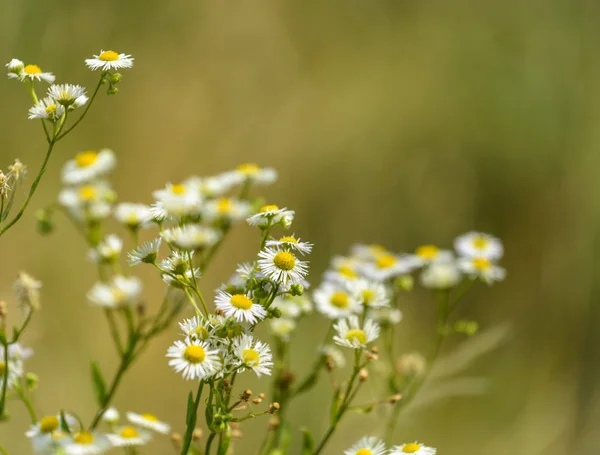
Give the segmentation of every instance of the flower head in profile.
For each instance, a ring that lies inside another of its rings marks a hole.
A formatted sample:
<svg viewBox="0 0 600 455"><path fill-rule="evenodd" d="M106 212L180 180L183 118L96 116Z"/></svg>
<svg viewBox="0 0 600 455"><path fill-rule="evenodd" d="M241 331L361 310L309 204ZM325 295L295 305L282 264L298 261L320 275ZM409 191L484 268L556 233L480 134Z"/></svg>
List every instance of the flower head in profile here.
<svg viewBox="0 0 600 455"><path fill-rule="evenodd" d="M355 349L363 349L371 342L378 338L380 330L379 325L370 319L366 319L364 324L361 324L357 316L351 316L349 317L338 321L334 326L336 333L333 339L338 345Z"/></svg>
<svg viewBox="0 0 600 455"><path fill-rule="evenodd" d="M224 313L226 317L235 319L240 322L247 322L251 324L255 324L266 316L266 311L262 305L254 302L250 296L243 294L232 294L221 290L217 292L215 299L216 307Z"/></svg>
<svg viewBox="0 0 600 455"><path fill-rule="evenodd" d="M144 413L140 414L132 412L127 412L126 416L129 422L139 428L147 429L161 434L167 434L170 432L171 428L169 424L161 421L158 417L153 414L148 413Z"/></svg>
<svg viewBox="0 0 600 455"><path fill-rule="evenodd" d="M53 451L58 445L59 440L66 436L61 427L61 414L45 416L31 426L25 434L31 441L35 453L53 453ZM69 414L65 414L65 423L72 431L78 423L76 418Z"/></svg>
<svg viewBox="0 0 600 455"><path fill-rule="evenodd" d="M68 109L72 109L83 106L87 103L88 99L85 88L78 85L68 84L62 84L58 85L51 85L48 90L48 96L54 99L59 104Z"/></svg>
<svg viewBox="0 0 600 455"><path fill-rule="evenodd" d="M193 251L203 249L214 245L220 238L220 233L216 229L198 224L188 224L181 227L177 227L163 231L161 234L164 240L168 243L185 250Z"/></svg>
<svg viewBox="0 0 600 455"><path fill-rule="evenodd" d="M267 277L273 281L281 284L294 283L301 283L308 272L308 262L299 260L292 251L283 250L275 248L266 248L259 253L258 267L260 271L264 273Z"/></svg>
<svg viewBox="0 0 600 455"><path fill-rule="evenodd" d="M223 220L230 222L238 221L246 218L250 212L250 205L248 202L239 200L234 198L223 197L209 201L204 205L202 210L204 215L208 221Z"/></svg>
<svg viewBox="0 0 600 455"><path fill-rule="evenodd" d="M12 59L6 66L8 70L8 77L18 79L21 81L44 81L51 84L55 81L55 77L52 73L43 71L38 65L32 64L24 65L24 63L17 59Z"/></svg>
<svg viewBox="0 0 600 455"><path fill-rule="evenodd" d="M259 340L255 340L251 335L244 334L238 337L233 340L233 357L231 364L241 372L246 369L250 369L259 377L262 375L270 375L273 364L271 351L269 346Z"/></svg>
<svg viewBox="0 0 600 455"><path fill-rule="evenodd" d="M172 346L168 348L167 357L170 358L169 364L177 373L181 372L184 379L188 380L201 379L213 376L220 368L220 359L217 350L212 348L206 341L187 339L183 341L176 340Z"/></svg>
<svg viewBox="0 0 600 455"><path fill-rule="evenodd" d="M367 262L359 266L360 272L370 279L378 281L383 281L409 273L419 265L412 256L408 255L399 256L391 253L383 253L375 258L373 261Z"/></svg>
<svg viewBox="0 0 600 455"><path fill-rule="evenodd" d="M265 205L260 208L258 212L247 219L247 223L252 226L256 226L262 229L280 224L285 228L289 228L291 225L294 218L295 212L286 208L280 208L276 205Z"/></svg>
<svg viewBox="0 0 600 455"><path fill-rule="evenodd" d="M179 326L184 335L191 340L208 341L210 340L214 327L210 324L203 318L196 316L185 320L179 324Z"/></svg>
<svg viewBox="0 0 600 455"><path fill-rule="evenodd" d="M132 251L128 253L128 262L130 266L134 266L143 263L153 264L157 258L158 252L160 248L162 240L161 237L153 240L144 242L143 244Z"/></svg>
<svg viewBox="0 0 600 455"><path fill-rule="evenodd" d="M77 185L93 181L99 177L107 174L113 170L116 164L116 159L113 151L108 149L102 149L98 151L94 150L89 150L78 153L75 158L66 162L62 170L62 180L64 184L71 185Z"/></svg>
<svg viewBox="0 0 600 455"><path fill-rule="evenodd" d="M89 251L89 256L92 261L96 263L112 263L118 259L122 250L123 242L117 235L111 234L106 237L104 241L100 243L94 248Z"/></svg>
<svg viewBox="0 0 600 455"><path fill-rule="evenodd" d="M413 442L411 443L407 443L397 446L393 447L389 453L389 455L404 455L408 454L421 455L436 455L436 449L429 447L417 442Z"/></svg>
<svg viewBox="0 0 600 455"><path fill-rule="evenodd" d="M167 218L168 216L177 217L189 216L198 214L200 210L203 198L197 186L191 182L185 182L183 183L174 184L168 183L164 189L158 190L153 192L153 196L156 200L151 209L153 216L157 219L161 220Z"/></svg>
<svg viewBox="0 0 600 455"><path fill-rule="evenodd" d="M312 250L313 245L307 242L303 242L293 234L290 236L284 236L277 240L273 239L267 241L266 244L268 247L272 247L294 251L303 254L310 254Z"/></svg>
<svg viewBox="0 0 600 455"><path fill-rule="evenodd" d="M59 441L61 453L65 453L67 455L91 455L100 454L108 451L112 445L106 436L100 433L83 430L61 438Z"/></svg>
<svg viewBox="0 0 600 455"><path fill-rule="evenodd" d="M245 163L238 166L235 170L231 172L231 178L237 185L248 181L257 184L261 184L265 185L273 183L277 178L277 172L272 168L263 168L253 163Z"/></svg>
<svg viewBox="0 0 600 455"><path fill-rule="evenodd" d="M414 255L416 260L416 263L421 266L424 265L439 261L448 261L452 260L452 251L442 250L435 245L427 244L426 245L422 245L417 248Z"/></svg>
<svg viewBox="0 0 600 455"><path fill-rule="evenodd" d="M23 70L25 65L24 64L21 60L13 58L10 62L5 65L7 67L8 73L9 78L19 78L18 74Z"/></svg>
<svg viewBox="0 0 600 455"><path fill-rule="evenodd" d="M48 120L52 122L57 122L63 115L66 109L62 105L57 103L52 97L46 97L38 101L34 106L29 109L29 119L41 119Z"/></svg>
<svg viewBox="0 0 600 455"><path fill-rule="evenodd" d="M485 257L472 257L470 258L460 258L458 261L458 266L461 271L473 278L479 278L487 284L490 285L495 282L504 280L506 276L506 269L495 264L489 259Z"/></svg>
<svg viewBox="0 0 600 455"><path fill-rule="evenodd" d="M82 221L95 221L103 219L109 216L111 211L112 203L116 196L115 192L106 181L97 181L79 186L67 187L60 192L58 198L60 204L68 209L71 215L75 218Z"/></svg>
<svg viewBox="0 0 600 455"><path fill-rule="evenodd" d="M502 242L497 238L489 234L472 231L456 238L454 245L459 255L469 257L482 257L492 261L500 259L504 253L504 248Z"/></svg>
<svg viewBox="0 0 600 455"><path fill-rule="evenodd" d="M369 308L379 308L389 306L390 298L388 291L382 283L375 281L365 280L367 279L360 279L349 282L348 286L350 290L361 304Z"/></svg>
<svg viewBox="0 0 600 455"><path fill-rule="evenodd" d="M379 439L375 437L363 437L355 444L349 449L344 451L344 455L384 455L386 452L386 448L384 443Z"/></svg>
<svg viewBox="0 0 600 455"><path fill-rule="evenodd" d="M150 207L144 204L136 203L129 203L125 202L117 205L115 209L114 216L117 221L123 225L128 227L131 229L136 229L145 227L149 225L153 218Z"/></svg>
<svg viewBox="0 0 600 455"><path fill-rule="evenodd" d="M96 283L88 293L87 297L93 303L100 306L111 308L115 308L127 305L132 305L136 303L142 290L142 283L140 279L136 277L127 277L120 275L115 275L109 283L101 282Z"/></svg>
<svg viewBox="0 0 600 455"><path fill-rule="evenodd" d="M462 273L454 260L441 260L432 262L424 268L420 276L420 281L423 286L430 289L450 289L459 283L462 278Z"/></svg>
<svg viewBox="0 0 600 455"><path fill-rule="evenodd" d="M132 68L134 59L130 55L109 50L105 51L101 50L99 54L85 60L86 65L92 70L96 70L101 69L105 71L115 70L125 68Z"/></svg>
<svg viewBox="0 0 600 455"><path fill-rule="evenodd" d="M115 428L114 432L106 435L114 447L129 447L144 446L152 439L152 435L149 431L130 425Z"/></svg>

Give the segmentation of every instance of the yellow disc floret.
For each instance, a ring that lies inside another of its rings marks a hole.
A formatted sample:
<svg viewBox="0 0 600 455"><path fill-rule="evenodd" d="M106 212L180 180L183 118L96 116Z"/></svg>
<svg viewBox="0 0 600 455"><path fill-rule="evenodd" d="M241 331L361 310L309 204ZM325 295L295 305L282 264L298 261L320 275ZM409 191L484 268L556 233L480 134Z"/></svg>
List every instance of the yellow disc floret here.
<svg viewBox="0 0 600 455"><path fill-rule="evenodd" d="M348 279L352 280L358 278L358 275L351 267L347 266L343 266L338 269L338 273Z"/></svg>
<svg viewBox="0 0 600 455"><path fill-rule="evenodd" d="M119 58L119 54L113 51L104 51L99 55L99 59L103 61L109 62L118 60Z"/></svg>
<svg viewBox="0 0 600 455"><path fill-rule="evenodd" d="M41 418L39 422L40 426L40 429L42 433L49 433L53 432L59 428L60 424L59 419L55 416L48 416Z"/></svg>
<svg viewBox="0 0 600 455"><path fill-rule="evenodd" d="M394 256L389 254L385 254L381 256L376 260L376 266L381 269L384 269L389 268L396 264L397 260L398 259Z"/></svg>
<svg viewBox="0 0 600 455"><path fill-rule="evenodd" d="M187 188L182 184L176 184L171 187L171 190L174 194L181 195L185 194L187 192Z"/></svg>
<svg viewBox="0 0 600 455"><path fill-rule="evenodd" d="M290 236L281 237L279 241L283 243L290 243L297 244L298 242L299 241L295 238Z"/></svg>
<svg viewBox="0 0 600 455"><path fill-rule="evenodd" d="M195 345L190 345L186 347L183 355L184 359L193 364L197 364L203 362L205 359L206 355L203 347Z"/></svg>
<svg viewBox="0 0 600 455"><path fill-rule="evenodd" d="M348 307L349 305L349 299L347 294L343 292L338 291L333 294L330 299L330 303L336 307L339 308L343 309Z"/></svg>
<svg viewBox="0 0 600 455"><path fill-rule="evenodd" d="M345 335L346 340L353 342L356 340L359 343L363 345L367 343L367 336L365 332L363 330L359 329L350 329Z"/></svg>
<svg viewBox="0 0 600 455"><path fill-rule="evenodd" d="M296 264L296 260L295 256L291 253L286 251L282 251L277 253L273 259L275 266L282 270L289 271L293 269Z"/></svg>
<svg viewBox="0 0 600 455"><path fill-rule="evenodd" d="M137 429L131 426L128 426L123 428L120 432L120 436L125 439L131 439L139 437L139 433Z"/></svg>
<svg viewBox="0 0 600 455"><path fill-rule="evenodd" d="M76 433L73 438L74 441L79 444L84 445L89 445L93 443L94 442L94 438L92 433L88 431L83 431Z"/></svg>
<svg viewBox="0 0 600 455"><path fill-rule="evenodd" d="M368 449L364 448L361 448L355 452L355 455L372 455L372 451Z"/></svg>
<svg viewBox="0 0 600 455"><path fill-rule="evenodd" d="M272 204L270 205L266 205L262 206L259 210L260 213L271 212L279 210L279 207L276 205Z"/></svg>
<svg viewBox="0 0 600 455"><path fill-rule="evenodd" d="M243 174L248 176L257 174L260 170L260 168L258 165L251 163L246 163L237 167L237 170Z"/></svg>
<svg viewBox="0 0 600 455"><path fill-rule="evenodd" d="M491 267L491 262L486 258L476 258L472 260L473 264L473 265L476 269L481 271L486 270Z"/></svg>
<svg viewBox="0 0 600 455"><path fill-rule="evenodd" d="M258 365L259 361L259 353L253 349L245 349L242 353L242 358L245 364L250 365Z"/></svg>
<svg viewBox="0 0 600 455"><path fill-rule="evenodd" d="M145 413L141 414L142 418L150 422L157 422L160 420L155 415L148 413Z"/></svg>
<svg viewBox="0 0 600 455"><path fill-rule="evenodd" d="M248 310L252 307L253 303L251 299L245 295L241 294L235 294L231 296L230 301L231 305L235 307L236 308L244 310Z"/></svg>
<svg viewBox="0 0 600 455"><path fill-rule="evenodd" d="M402 452L407 453L414 453L418 451L421 447L419 444L415 443L408 443L410 444L405 444L402 448Z"/></svg>
<svg viewBox="0 0 600 455"><path fill-rule="evenodd" d="M428 260L432 260L436 258L440 249L437 246L433 245L422 245L416 249L416 255L423 259Z"/></svg>
<svg viewBox="0 0 600 455"><path fill-rule="evenodd" d="M50 115L50 116L55 114L57 109L57 108L56 104L50 104L52 105L48 105L45 109L46 114Z"/></svg>
<svg viewBox="0 0 600 455"><path fill-rule="evenodd" d="M209 338L210 335L208 331L205 327L201 326L197 326L199 327L196 327L195 332L196 336L201 340L205 340Z"/></svg>
<svg viewBox="0 0 600 455"><path fill-rule="evenodd" d="M79 197L84 201L91 201L96 199L97 197L97 190L94 186L90 185L86 185L81 187L78 191Z"/></svg>
<svg viewBox="0 0 600 455"><path fill-rule="evenodd" d="M23 70L26 74L30 75L34 75L41 74L42 72L41 68L37 65L31 64L27 65L26 65Z"/></svg>
<svg viewBox="0 0 600 455"><path fill-rule="evenodd" d="M375 293L374 291L369 289L366 289L362 291L363 303L364 305L368 305L372 302L375 295Z"/></svg>
<svg viewBox="0 0 600 455"><path fill-rule="evenodd" d="M75 159L77 166L81 168L90 166L95 163L98 157L98 152L89 150L91 151L85 151L80 153L76 155Z"/></svg>
<svg viewBox="0 0 600 455"><path fill-rule="evenodd" d="M233 205L231 199L227 198L223 198L219 200L217 204L218 206L218 212L221 214L226 214L231 212L233 208Z"/></svg>
<svg viewBox="0 0 600 455"><path fill-rule="evenodd" d="M487 238L483 236L478 236L473 239L473 246L478 249L482 249L486 248L489 242Z"/></svg>

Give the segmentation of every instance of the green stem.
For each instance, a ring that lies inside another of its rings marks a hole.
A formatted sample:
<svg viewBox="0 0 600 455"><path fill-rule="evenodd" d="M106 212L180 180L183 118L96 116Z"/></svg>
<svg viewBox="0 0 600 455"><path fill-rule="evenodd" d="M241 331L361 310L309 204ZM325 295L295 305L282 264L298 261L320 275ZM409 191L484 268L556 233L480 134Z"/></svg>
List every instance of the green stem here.
<svg viewBox="0 0 600 455"><path fill-rule="evenodd" d="M37 422L37 418L35 410L30 400L26 396L21 386L19 384L19 386L15 388L19 396L19 397L26 407L31 419L33 425Z"/></svg>
<svg viewBox="0 0 600 455"><path fill-rule="evenodd" d="M3 345L4 352L3 353L4 372L3 377L2 390L0 398L0 417L4 416L7 388L8 384L9 370L9 363L8 359L9 355L9 348L10 344L6 342Z"/></svg>
<svg viewBox="0 0 600 455"><path fill-rule="evenodd" d="M205 454L203 455L209 455L209 452L213 441L216 435L216 433L211 433L208 438L207 441L205 449ZM182 455L185 455L184 451L183 453L182 451Z"/></svg>
<svg viewBox="0 0 600 455"><path fill-rule="evenodd" d="M194 402L194 406L193 415L190 415L188 409L186 420L187 426L186 431L182 445L181 455L187 455L190 447L194 430L196 425L198 408L203 390L204 385L204 381L200 381L198 388L197 394Z"/></svg>

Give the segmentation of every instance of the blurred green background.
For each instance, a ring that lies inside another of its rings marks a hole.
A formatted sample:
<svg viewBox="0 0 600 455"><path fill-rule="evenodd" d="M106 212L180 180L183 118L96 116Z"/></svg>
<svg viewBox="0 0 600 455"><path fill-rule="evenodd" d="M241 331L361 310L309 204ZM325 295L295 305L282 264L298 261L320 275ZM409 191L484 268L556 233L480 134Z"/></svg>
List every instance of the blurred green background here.
<svg viewBox="0 0 600 455"><path fill-rule="evenodd" d="M533 455L596 454L600 445L598 396L600 323L599 318L598 235L600 146L600 3L563 0L347 1L258 2L108 1L100 2L0 0L0 53L4 62L16 57L55 73L59 81L94 86L97 77L86 69L82 61L104 47L132 54L136 59L113 98L101 96L83 124L58 146L48 171L26 217L0 241L0 298L10 300L12 282L20 269L44 281L42 310L23 340L37 353L27 364L42 380L36 404L44 415L68 407L89 420L95 406L89 380L89 359L97 359L108 374L115 362L105 322L84 298L97 276L73 227L60 218L57 233L46 239L36 235L33 211L54 200L59 190L59 170L66 159L85 149L111 147L120 159L113 181L123 200L151 202L151 191L192 174L209 175L248 161L276 167L281 180L265 192L270 200L297 210L294 232L315 244L311 274L315 283L332 255L345 252L353 241L377 242L397 251L410 251L423 242L449 246L455 236L473 228L497 234L506 244L507 281L489 290L482 285L467 298L460 315L478 320L484 329L507 323L512 330L503 345L478 361L468 374L490 379L488 392L479 396L447 398L404 418L397 441L418 439L438 448L440 454ZM182 432L188 384L170 370L163 355L176 334L175 328L156 340L130 373L115 399L119 409L156 413ZM19 157L35 172L46 149L39 125L27 120L28 96L15 80L0 81L1 129L0 167ZM425 293L418 292L406 298L398 343L400 351L431 350L435 315ZM235 231L202 282L207 293L231 274L237 261L252 259L257 246L256 233L244 225ZM325 430L327 384L323 380L318 390L296 404L290 414L319 435ZM378 433L382 424L373 416L349 416L325 453L338 454L365 433ZM12 455L30 453L23 434L28 424L21 404L11 404L12 422L0 425L0 441ZM295 357L300 369L312 361L319 327L316 316L302 327ZM244 425L245 439L236 443L238 454L254 454L266 420ZM164 288L154 273L143 273L150 305ZM158 439L147 453L170 453L168 438ZM267 390L267 383L248 382L254 390Z"/></svg>

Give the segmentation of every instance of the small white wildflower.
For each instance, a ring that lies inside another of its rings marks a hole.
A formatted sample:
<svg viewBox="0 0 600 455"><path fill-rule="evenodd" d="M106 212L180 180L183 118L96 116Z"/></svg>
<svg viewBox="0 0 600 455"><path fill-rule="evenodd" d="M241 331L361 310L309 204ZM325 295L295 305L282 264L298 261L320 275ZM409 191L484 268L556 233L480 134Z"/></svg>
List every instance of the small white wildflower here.
<svg viewBox="0 0 600 455"><path fill-rule="evenodd" d="M230 177L236 184L240 184L249 181L253 183L267 185L273 183L277 178L277 172L271 168L262 168L253 163L246 163L237 167L235 170L230 173Z"/></svg>
<svg viewBox="0 0 600 455"><path fill-rule="evenodd" d="M8 346L8 377L7 388L11 388L20 381L24 374L24 361L33 355L33 351L29 348L25 348L17 342ZM5 348L0 345L0 388L3 387L4 381L4 374L5 376L7 366L4 361Z"/></svg>
<svg viewBox="0 0 600 455"><path fill-rule="evenodd" d="M117 423L120 419L120 414L116 408L112 406L111 406L104 412L102 416L102 420L107 423L113 425Z"/></svg>
<svg viewBox="0 0 600 455"><path fill-rule="evenodd" d="M202 318L195 316L195 317L187 319L180 323L179 322L179 326L184 335L192 340L209 341L214 328L212 325L207 322Z"/></svg>
<svg viewBox="0 0 600 455"><path fill-rule="evenodd" d="M62 105L57 103L52 97L46 97L38 101L34 106L29 109L29 119L46 119L55 122L59 120L63 115L66 109Z"/></svg>
<svg viewBox="0 0 600 455"><path fill-rule="evenodd" d="M344 451L344 455L384 455L387 451L384 443L379 439L375 437L363 437L355 444L349 449Z"/></svg>
<svg viewBox="0 0 600 455"><path fill-rule="evenodd" d="M255 324L266 316L266 310L259 304L254 302L249 296L241 294L235 294L233 295L224 291L218 291L215 300L216 307L224 313L226 317L230 317L235 319L240 322L247 322L251 324Z"/></svg>
<svg viewBox="0 0 600 455"><path fill-rule="evenodd" d="M389 455L403 455L407 454L420 455L436 455L436 449L429 447L417 442L407 443L398 446L393 447L389 453Z"/></svg>
<svg viewBox="0 0 600 455"><path fill-rule="evenodd" d="M286 236L282 237L278 240L271 239L267 241L266 246L271 247L275 247L281 249L286 249L295 251L304 254L310 254L312 250L313 245L307 242L303 242L293 234L290 236Z"/></svg>
<svg viewBox="0 0 600 455"><path fill-rule="evenodd" d="M99 151L91 150L78 153L75 158L66 162L62 170L62 180L64 184L71 185L77 185L95 180L99 177L107 174L114 169L116 163L116 159L113 151L108 149L103 149Z"/></svg>
<svg viewBox="0 0 600 455"><path fill-rule="evenodd" d="M374 244L354 244L350 249L351 254L356 260L365 261L374 261L381 256L390 254L388 250L384 247L380 245Z"/></svg>
<svg viewBox="0 0 600 455"><path fill-rule="evenodd" d="M8 73L9 78L20 78L19 76L20 72L24 69L24 63L20 60L16 59L12 59L10 62L5 65L7 68L9 75Z"/></svg>
<svg viewBox="0 0 600 455"><path fill-rule="evenodd" d="M213 246L220 238L220 233L216 229L196 224L189 224L182 227L177 227L163 231L161 235L166 242L182 249L193 251Z"/></svg>
<svg viewBox="0 0 600 455"><path fill-rule="evenodd" d="M181 372L185 380L204 379L214 375L220 368L220 361L218 351L214 349L205 341L187 339L184 341L175 341L173 345L168 348L167 357L171 358L169 365L173 367L176 372Z"/></svg>
<svg viewBox="0 0 600 455"><path fill-rule="evenodd" d="M434 262L441 261L445 261L447 262L452 260L453 256L452 251L442 250L434 245L429 244L419 246L415 251L415 255L416 263L421 266Z"/></svg>
<svg viewBox="0 0 600 455"><path fill-rule="evenodd" d="M258 340L254 340L251 335L245 334L233 340L233 350L234 359L231 364L241 372L247 368L252 370L259 377L262 375L270 375L273 364L271 351L268 345Z"/></svg>
<svg viewBox="0 0 600 455"><path fill-rule="evenodd" d="M377 257L374 261L363 264L359 267L360 272L364 274L368 278L379 281L384 281L410 272L419 265L412 256L407 255L399 256L389 253L384 253Z"/></svg>
<svg viewBox="0 0 600 455"><path fill-rule="evenodd" d="M233 222L247 218L250 213L250 205L247 201L242 201L232 198L226 197L209 201L204 205L202 210L205 218L209 221L221 220L225 220L229 222Z"/></svg>
<svg viewBox="0 0 600 455"><path fill-rule="evenodd" d="M502 243L499 239L491 235L478 232L472 231L458 237L454 243L455 248L461 256L472 257L482 257L491 260L498 260L504 255L504 249Z"/></svg>
<svg viewBox="0 0 600 455"><path fill-rule="evenodd" d="M128 277L117 275L112 278L110 283L99 282L94 285L87 296L90 301L97 305L112 308L116 308L125 305L129 305L137 303L140 294L142 290L142 283L140 279L136 277Z"/></svg>
<svg viewBox="0 0 600 455"><path fill-rule="evenodd" d="M59 203L68 209L71 215L79 220L95 221L103 219L109 216L111 212L111 203L115 197L115 192L110 187L107 182L100 181L92 184L87 184L77 187L72 187L64 188L59 194Z"/></svg>
<svg viewBox="0 0 600 455"><path fill-rule="evenodd" d="M270 328L273 335L280 339L285 341L289 341L291 337L291 334L295 331L296 327L296 322L292 319L281 317L282 318L270 319L269 324Z"/></svg>
<svg viewBox="0 0 600 455"><path fill-rule="evenodd" d="M115 447L133 447L146 445L152 438L152 436L150 432L131 426L116 427L114 433L106 434L111 443Z"/></svg>
<svg viewBox="0 0 600 455"><path fill-rule="evenodd" d="M171 428L169 424L161 421L160 419L153 414L148 413L144 413L140 414L132 412L127 412L126 416L129 422L136 426L140 428L151 430L158 433L163 434L167 434L170 432Z"/></svg>
<svg viewBox="0 0 600 455"><path fill-rule="evenodd" d="M134 266L143 263L147 263L151 264L155 262L161 245L162 239L158 238L151 241L147 241L132 251L128 253L128 262L130 266Z"/></svg>
<svg viewBox="0 0 600 455"><path fill-rule="evenodd" d="M134 58L127 54L122 53L120 54L111 50L105 51L101 50L99 54L85 60L86 65L92 70L102 69L104 71L114 70L124 68L132 68Z"/></svg>
<svg viewBox="0 0 600 455"><path fill-rule="evenodd" d="M460 258L458 261L458 266L461 271L473 278L479 277L480 279L489 285L493 284L495 282L504 280L506 276L506 271L504 268L497 265L487 258L483 257L474 257L470 258Z"/></svg>
<svg viewBox="0 0 600 455"><path fill-rule="evenodd" d="M87 103L88 99L85 88L78 85L68 84L63 84L59 85L51 85L48 90L48 96L54 99L58 103L68 109L72 109L83 106Z"/></svg>
<svg viewBox="0 0 600 455"><path fill-rule="evenodd" d="M384 285L380 282L363 279L359 279L354 281L349 282L348 286L351 292L356 296L357 300L365 306L371 308L377 308L389 306L390 300L390 296L388 291Z"/></svg>
<svg viewBox="0 0 600 455"><path fill-rule="evenodd" d="M158 190L153 192L153 196L157 202L152 206L151 211L153 215L156 219L164 219L169 216L178 217L197 215L201 209L202 197L197 187L191 183L169 184L164 189Z"/></svg>
<svg viewBox="0 0 600 455"><path fill-rule="evenodd" d="M121 203L116 206L114 214L115 219L120 223L132 229L135 229L147 227L153 218L150 207L144 204L136 203Z"/></svg>
<svg viewBox="0 0 600 455"><path fill-rule="evenodd" d="M317 311L331 319L338 319L362 312L363 308L355 293L350 291L345 287L325 282L313 292L313 297Z"/></svg>
<svg viewBox="0 0 600 455"><path fill-rule="evenodd" d="M357 258L342 256L335 256L331 262L330 269L326 271L324 277L326 281L334 282L338 284L347 284L348 281L352 281L357 279L360 277L359 270L360 266L365 263Z"/></svg>
<svg viewBox="0 0 600 455"><path fill-rule="evenodd" d="M247 219L248 224L252 226L256 226L262 229L279 224L281 224L286 228L290 227L294 217L295 212L286 208L281 209L276 205L265 205L260 208L258 213L251 216Z"/></svg>
<svg viewBox="0 0 600 455"><path fill-rule="evenodd" d="M338 321L334 326L336 334L333 338L336 344L355 349L363 349L371 342L378 338L380 329L378 324L370 319L366 319L362 327L357 316L352 316Z"/></svg>
<svg viewBox="0 0 600 455"><path fill-rule="evenodd" d="M61 428L61 415L50 415L42 418L37 422L31 426L25 434L31 441L33 449L35 453L53 453L57 449L59 440L66 435ZM65 414L65 420L67 425L70 429L74 429L78 422L76 418L68 414Z"/></svg>
<svg viewBox="0 0 600 455"><path fill-rule="evenodd" d="M388 307L381 307L379 308L375 308L368 311L367 316L377 322L381 325L386 326L395 325L401 322L403 316L401 310L396 308Z"/></svg>
<svg viewBox="0 0 600 455"><path fill-rule="evenodd" d="M105 240L89 251L89 256L92 261L96 263L110 263L116 261L119 257L121 253L123 244L122 240L116 234L112 234L107 236Z"/></svg>
<svg viewBox="0 0 600 455"><path fill-rule="evenodd" d="M420 276L421 283L424 287L432 289L450 289L459 283L462 279L462 275L455 261L445 261L441 260L430 263L423 271Z"/></svg>
<svg viewBox="0 0 600 455"><path fill-rule="evenodd" d="M260 271L264 273L271 280L277 283L285 284L290 283L301 283L308 272L308 262L298 260L296 256L291 252L272 248L266 248L261 251L260 250L258 264Z"/></svg>
<svg viewBox="0 0 600 455"><path fill-rule="evenodd" d="M55 77L51 72L43 72L38 65L32 64L25 65L20 60L14 59L6 65L9 71L8 77L18 79L22 81L28 80L31 81L44 81L50 84L54 83Z"/></svg>
<svg viewBox="0 0 600 455"><path fill-rule="evenodd" d="M60 446L59 453L64 453L67 455L94 455L107 452L111 448L111 444L107 437L100 433L85 431L82 431L66 436L59 440Z"/></svg>

